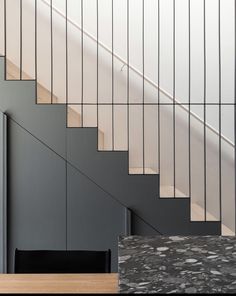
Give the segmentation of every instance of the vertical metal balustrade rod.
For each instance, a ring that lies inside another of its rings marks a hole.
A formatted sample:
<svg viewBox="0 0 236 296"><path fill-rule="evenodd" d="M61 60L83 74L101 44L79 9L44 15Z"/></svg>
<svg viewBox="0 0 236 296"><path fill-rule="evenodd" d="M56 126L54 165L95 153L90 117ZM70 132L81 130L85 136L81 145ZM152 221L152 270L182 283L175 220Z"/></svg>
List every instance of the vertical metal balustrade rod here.
<svg viewBox="0 0 236 296"><path fill-rule="evenodd" d="M176 90L175 83L176 83L175 74L176 69L175 56L176 39L175 34L175 0L173 0L173 155L174 173L174 177L173 175L174 181L173 179L174 185L174 198L176 198L176 107L175 99L176 93L175 95Z"/></svg>
<svg viewBox="0 0 236 296"><path fill-rule="evenodd" d="M66 56L66 115L67 127L68 125L68 0L65 0L65 32L66 38L65 42ZM66 251L68 248L68 160L67 162L68 157L67 140L68 142L67 131L68 131L66 127L65 149L66 155L65 168L66 178L65 176L66 182L65 180L66 200L65 204L66 210L66 219L65 217L66 229L65 233L66 239Z"/></svg>
<svg viewBox="0 0 236 296"><path fill-rule="evenodd" d="M234 51L235 49L234 56L234 175L235 173L234 180L234 191L235 197L234 195L235 201L235 211L234 215L235 219L235 228L234 232L236 235L236 145L235 147L236 143L236 1L234 1Z"/></svg>
<svg viewBox="0 0 236 296"><path fill-rule="evenodd" d="M37 103L37 92L38 94L37 85L37 0L35 0L35 82L36 80L35 84L36 82L35 87L35 95L36 105Z"/></svg>
<svg viewBox="0 0 236 296"><path fill-rule="evenodd" d="M160 123L161 125L160 114L160 89L159 86L157 92L158 98L157 97L158 101L158 172L160 177L160 172L161 168L160 160L161 150L160 152L161 147L160 142L161 134L161 128ZM157 35L158 41L158 78L158 85L160 85L160 0L158 0L157 4L158 6L158 33L157 31L158 37ZM159 197L160 195L160 185L161 184L158 184L159 188ZM159 177L159 180L161 179Z"/></svg>
<svg viewBox="0 0 236 296"><path fill-rule="evenodd" d="M207 1L203 0L203 38L204 46L203 50L204 66L204 91L203 96L204 104L203 102L204 112L204 140L203 138L204 144L203 142L204 148L204 219L206 222L207 218L207 194L206 190L207 182L207 175L206 164L207 166L206 159L206 2Z"/></svg>
<svg viewBox="0 0 236 296"><path fill-rule="evenodd" d="M142 126L143 132L143 174L145 174L145 4L144 0L142 0L142 55L143 61L142 59L143 73L143 92L142 96L143 104L142 108L143 108L142 112L143 120L143 128Z"/></svg>
<svg viewBox="0 0 236 296"><path fill-rule="evenodd" d="M5 81L7 78L7 73L6 69L7 63L7 19L6 21L7 15L7 7L6 0L4 0L4 51L5 59L4 63Z"/></svg>
<svg viewBox="0 0 236 296"><path fill-rule="evenodd" d="M129 117L130 109L129 105L130 101L130 84L129 86L130 72L129 66L130 58L129 40L129 0L127 0L127 144L128 154L130 150L130 121ZM129 160L128 161L128 171L129 169ZM129 157L127 158L129 159Z"/></svg>
<svg viewBox="0 0 236 296"><path fill-rule="evenodd" d="M65 83L66 91L66 101L67 115L68 113L68 95L69 91L68 86L68 0L65 0L65 36L66 34L65 39L65 47L66 53L65 51L66 55L66 85Z"/></svg>
<svg viewBox="0 0 236 296"><path fill-rule="evenodd" d="M22 47L22 41L23 37L22 39L23 32L22 29L23 31L22 15L23 11L22 13L22 0L20 0L20 24L19 28L20 32L20 80L22 80L22 54L23 56Z"/></svg>
<svg viewBox="0 0 236 296"><path fill-rule="evenodd" d="M83 0L81 0L81 127L83 127L83 113L84 93L84 81L83 77L84 71L84 35L83 37L84 32L84 28L83 11Z"/></svg>
<svg viewBox="0 0 236 296"><path fill-rule="evenodd" d="M191 212L191 0L188 0L188 31L189 45L188 43L189 49L188 47L189 53L189 60L188 71L189 77L188 102L189 106L188 121L188 144L189 148L188 152L189 160L189 189L190 207L190 214Z"/></svg>
<svg viewBox="0 0 236 296"><path fill-rule="evenodd" d="M53 86L54 88L53 83L54 78L53 75L53 68L54 70L53 61L54 63L53 58L53 0L50 0L50 31L51 37L50 35L51 41L51 104L53 104L53 91L54 93Z"/></svg>
<svg viewBox="0 0 236 296"><path fill-rule="evenodd" d="M221 93L221 0L218 0L218 33L219 35L218 40L219 60L219 194L220 214L220 221L222 221L222 161L221 157L222 149L221 137L222 131L221 112L221 106L222 102Z"/></svg>
<svg viewBox="0 0 236 296"><path fill-rule="evenodd" d="M97 38L96 42L97 48L97 78L96 76L97 80L97 128L99 125L99 108L98 110L99 103L99 0L97 0L96 3L96 7L97 21L96 19L97 23ZM98 132L98 136L99 137L99 133ZM99 139L98 137L98 141L99 141Z"/></svg>
<svg viewBox="0 0 236 296"><path fill-rule="evenodd" d="M111 0L112 20L112 149L113 151L115 147L115 143L114 126L114 0Z"/></svg>

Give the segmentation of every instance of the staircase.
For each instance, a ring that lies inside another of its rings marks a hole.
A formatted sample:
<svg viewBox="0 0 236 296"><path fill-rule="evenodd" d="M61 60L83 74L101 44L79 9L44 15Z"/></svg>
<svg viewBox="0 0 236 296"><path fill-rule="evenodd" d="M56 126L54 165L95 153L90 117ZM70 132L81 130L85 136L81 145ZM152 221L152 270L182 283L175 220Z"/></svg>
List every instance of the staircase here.
<svg viewBox="0 0 236 296"><path fill-rule="evenodd" d="M220 131L216 131L206 120L206 108L203 119L191 110L191 104L183 104L176 97L176 90L173 82L173 92L166 91L161 85L160 69L161 65L161 32L160 25L165 26L160 19L166 8L162 1L155 1L159 34L156 40L158 44L158 78L156 82L149 78L147 73L150 66L148 59L148 48L147 31L152 24L147 21L151 7L146 0L137 1L138 11L137 19L144 25L134 27L134 1L128 0L119 2L112 0L100 4L96 1L61 1L62 3L44 0L28 1L1 1L5 32L2 51L5 65L5 79L9 81L24 80L35 81L35 98L38 108L43 107L54 108L60 105L65 106L68 134L71 144L68 150L70 155L68 161L103 187L105 179L110 181L110 186L105 189L123 205L127 207L162 234L215 234L234 235L234 228L222 212L222 198L226 192L232 193L233 184L227 185L221 170L226 158L231 158L234 146ZM215 164L206 163L211 144L220 142L220 148L209 161L221 159ZM139 37L136 60L134 58L134 45L129 39L139 28L142 33ZM116 19L115 7L125 16L126 22L124 26ZM121 32L125 35L119 50L117 45L116 32L122 39ZM18 57L14 55L14 36L19 46ZM208 168L209 166L218 171L219 178L214 176ZM173 22L172 36L177 43L176 28ZM177 16L177 4L173 1L173 15ZM234 168L234 164L225 168L225 173ZM89 23L90 17L95 17L96 22ZM77 9L77 13L73 14L73 2ZM20 31L12 31L20 23ZM216 187L221 187L221 192L216 193ZM125 57L117 53L126 51ZM89 170L93 162L94 170ZM32 40L26 39L28 33ZM235 216L234 209L230 216ZM112 26L106 29L107 23ZM200 149L202 153L198 160ZM176 67L173 61L172 66Z"/></svg>

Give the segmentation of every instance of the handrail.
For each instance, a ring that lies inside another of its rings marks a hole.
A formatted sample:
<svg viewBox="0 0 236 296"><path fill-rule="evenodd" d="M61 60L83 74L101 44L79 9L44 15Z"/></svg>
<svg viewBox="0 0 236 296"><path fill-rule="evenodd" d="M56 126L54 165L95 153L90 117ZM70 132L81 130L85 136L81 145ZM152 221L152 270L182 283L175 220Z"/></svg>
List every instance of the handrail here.
<svg viewBox="0 0 236 296"><path fill-rule="evenodd" d="M167 97L174 102L175 102L185 111L191 114L195 119L203 124L209 129L223 140L229 144L230 146L235 147L235 144L226 137L224 135L220 135L219 132L210 125L208 123L204 123L204 122L201 118L186 107L183 105L181 103L177 98L173 98L173 96L150 79L138 70L133 66L129 64L129 66L127 63L124 59L115 53L110 50L106 45L99 41L91 34L85 30L81 28L81 27L68 17L67 16L67 21L72 25L82 32L85 35L97 43L105 50L111 54L118 60L123 63L122 69L126 66L133 71L156 89L158 90ZM52 6L53 11L55 12L65 19L66 19L64 13L54 6ZM44 4L50 7L50 3L45 0L41 0Z"/></svg>

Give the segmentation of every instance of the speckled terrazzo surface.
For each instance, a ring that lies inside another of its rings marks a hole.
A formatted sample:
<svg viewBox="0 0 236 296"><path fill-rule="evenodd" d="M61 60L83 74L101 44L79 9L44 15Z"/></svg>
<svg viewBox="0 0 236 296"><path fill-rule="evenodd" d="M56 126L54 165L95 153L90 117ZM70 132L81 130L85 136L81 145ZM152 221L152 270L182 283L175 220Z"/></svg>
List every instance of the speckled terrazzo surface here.
<svg viewBox="0 0 236 296"><path fill-rule="evenodd" d="M165 236L145 237L132 236L130 237L120 237L119 242L119 288L121 293L236 293L236 237L221 237L217 236L191 237L174 236L170 237Z"/></svg>

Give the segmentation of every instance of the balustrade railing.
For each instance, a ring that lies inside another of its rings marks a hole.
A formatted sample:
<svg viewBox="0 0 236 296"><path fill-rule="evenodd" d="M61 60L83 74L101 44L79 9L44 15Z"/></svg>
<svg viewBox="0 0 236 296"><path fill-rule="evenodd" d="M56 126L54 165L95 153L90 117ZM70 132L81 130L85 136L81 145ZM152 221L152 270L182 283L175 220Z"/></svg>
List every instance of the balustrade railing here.
<svg viewBox="0 0 236 296"><path fill-rule="evenodd" d="M37 83L36 96L38 104L67 104L68 127L99 127L98 150L129 150L129 174L159 174L160 191L159 195L163 198L191 198L191 219L202 221L222 221L223 232L235 232L235 99L235 31L235 1L209 0L25 0L0 0L1 15L0 34L0 50L2 55L6 57L6 79L11 80L35 79Z"/></svg>

